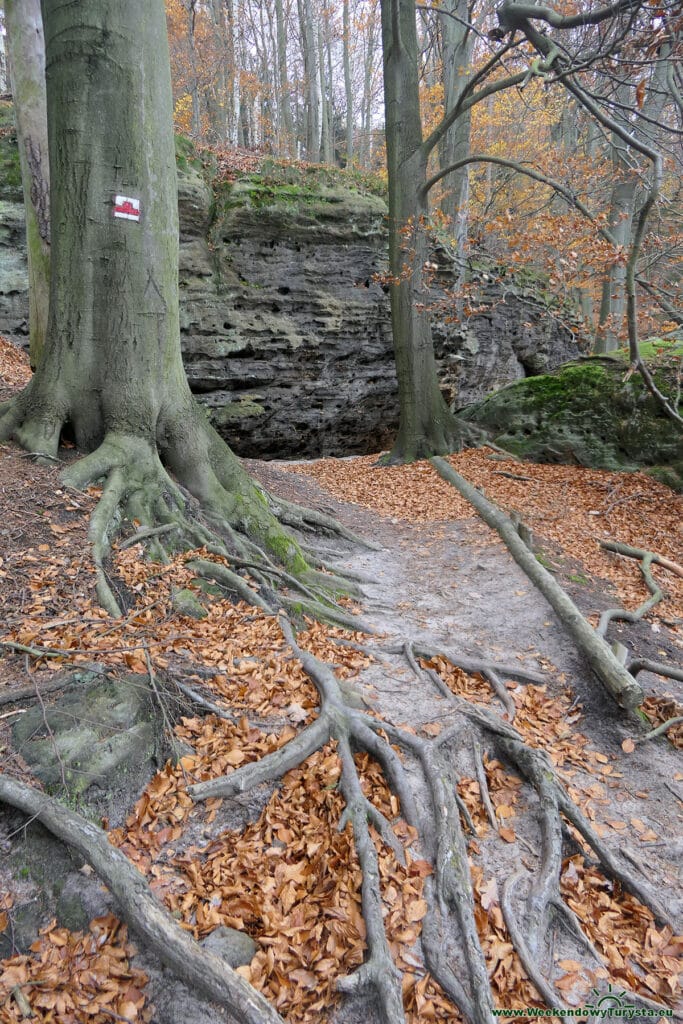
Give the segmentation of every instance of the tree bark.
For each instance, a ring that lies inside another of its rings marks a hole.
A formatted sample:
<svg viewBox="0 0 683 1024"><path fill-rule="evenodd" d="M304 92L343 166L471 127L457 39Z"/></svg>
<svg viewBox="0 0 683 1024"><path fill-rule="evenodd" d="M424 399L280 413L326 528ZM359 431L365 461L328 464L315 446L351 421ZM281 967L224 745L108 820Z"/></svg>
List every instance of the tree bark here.
<svg viewBox="0 0 683 1024"><path fill-rule="evenodd" d="M202 948L179 925L151 892L145 879L121 851L112 845L103 831L79 815L34 788L3 774L0 778L0 801L16 808L39 821L56 837L75 850L90 864L118 902L122 917L176 975L202 994L228 1008L245 1024L283 1024L282 1019L262 995L251 986L221 958Z"/></svg>
<svg viewBox="0 0 683 1024"><path fill-rule="evenodd" d="M282 0L275 0L276 29L277 33L277 56L279 95L278 111L279 115L280 155L291 157L296 155L294 151L294 131L291 104L287 54L287 35Z"/></svg>
<svg viewBox="0 0 683 1024"><path fill-rule="evenodd" d="M444 112L451 110L469 79L469 69L471 64L473 35L467 24L469 17L467 0L447 0L439 16L441 32L443 72ZM466 266L465 259L467 239L469 190L469 166L464 166L444 177L443 182L446 191L441 201L441 210L449 220L456 244L457 284L464 283ZM471 111L468 107L445 134L438 150L442 169L470 156Z"/></svg>
<svg viewBox="0 0 683 1024"><path fill-rule="evenodd" d="M178 212L170 72L163 2L150 0L141 19L137 0L43 0L46 49L52 224L53 270L48 333L44 357L28 387L17 397L0 407L0 438L14 437L29 451L56 458L62 428L68 423L78 446L91 454L70 466L63 479L80 488L99 478L107 480L99 523L93 518L95 548L102 551L107 529L105 510L130 509L124 502L135 496L137 510L130 517L167 522L170 495L178 506L183 501L162 462L227 530L235 528L269 549L280 562L302 571L306 564L296 543L272 515L268 502L212 427L190 393L181 358L178 305Z"/></svg>
<svg viewBox="0 0 683 1024"><path fill-rule="evenodd" d="M346 164L350 166L354 162L354 113L353 92L351 72L350 43L351 26L350 21L349 0L343 0L343 20L342 24L343 38L343 61L346 110Z"/></svg>
<svg viewBox="0 0 683 1024"><path fill-rule="evenodd" d="M306 158L313 163L318 162L320 158L320 100L318 88L318 80L317 51L315 29L310 0L297 0L302 48L305 84Z"/></svg>
<svg viewBox="0 0 683 1024"><path fill-rule="evenodd" d="M45 84L45 54L40 0L5 0L5 15L11 61L10 71L18 138L26 223L29 288L29 315L30 361L34 370L40 361L44 348L48 322L50 278L50 223L48 145Z"/></svg>
<svg viewBox="0 0 683 1024"><path fill-rule="evenodd" d="M425 273L429 255L426 233L428 214L426 184L428 155L423 145L419 95L417 38L414 0L381 0L384 63L384 86L389 202L389 251L392 328L400 404L399 431L387 462L405 462L451 451L460 447L460 430L440 391L436 368L429 315L429 296Z"/></svg>

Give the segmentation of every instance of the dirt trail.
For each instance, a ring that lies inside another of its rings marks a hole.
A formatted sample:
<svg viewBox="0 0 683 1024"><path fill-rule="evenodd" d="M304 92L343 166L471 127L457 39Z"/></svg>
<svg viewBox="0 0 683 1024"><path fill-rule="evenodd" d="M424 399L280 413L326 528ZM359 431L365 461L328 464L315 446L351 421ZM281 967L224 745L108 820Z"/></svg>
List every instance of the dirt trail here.
<svg viewBox="0 0 683 1024"><path fill-rule="evenodd" d="M416 675L400 648L407 641L542 673L544 685L526 684L507 671L500 675L517 710L515 725L534 748L545 748L571 795L595 827L609 852L622 856L644 889L666 895L668 912L678 911L683 782L677 750L663 737L626 753L620 743L638 731L638 723L623 716L587 669L558 620L495 535L476 517L413 524L336 499L312 478L276 463L249 462L246 467L274 494L335 515L351 529L381 545L377 551L346 547L331 561L365 576L362 616L382 635L368 640L380 653L349 684L361 708L425 740L454 728L453 739L444 747L446 775L477 832L465 832L474 892L474 912L497 1007L541 1005L513 952L501 909L506 883L521 868L525 874L508 901L523 927L528 924L524 887L539 874L544 837L537 793L504 754L496 736L466 718L459 696L478 714L494 714L505 725L505 709L484 679L452 673L456 704L426 672ZM38 467L13 450L0 459L0 496L6 495L5 557L2 595L8 624L33 609L47 635L70 601L93 581L87 570L87 515L94 498L63 494L55 469ZM538 952L567 1004L584 1004L592 987L639 988L649 999L673 999L668 937L653 927L651 916L579 854L580 845L564 828L563 897L581 919L601 959L595 960L568 929L555 927ZM242 804L228 800L215 819L199 806L189 814L187 834L170 845L179 853L192 843L217 849L256 820L278 787L260 786ZM146 955L142 963L152 979L148 988L158 1024L201 1024L228 1018L196 998ZM608 585L555 546L543 544L564 584L585 613L620 604ZM438 991L425 972L419 943L413 944L404 992L411 1024L431 1019L454 1024L459 1018L438 1002ZM641 656L681 662L681 636L658 621L624 628ZM339 1008L305 1018L312 1024L379 1024L382 1018L371 996L364 994L347 998ZM453 914L440 917L438 942L450 971L464 979L469 969ZM417 760L404 756L405 772L422 814L431 806L431 796ZM35 573L40 560L53 561L50 606L36 612ZM0 664L0 684L15 685L28 675L17 654ZM679 685L645 673L638 677L648 692L680 698ZM156 626L188 634L186 656L193 654L192 623L170 616ZM489 790L493 823L487 821L476 776L478 767ZM276 718L302 697L288 691L270 711ZM34 554L17 571L9 555L29 543ZM154 871L163 871L174 850L161 847ZM197 625L195 659L200 658L205 636ZM226 618L220 636L220 647L232 642ZM214 760L222 754L217 738L209 749ZM213 685L211 670L195 686ZM279 850L269 839L266 860ZM163 770L152 785L166 784ZM224 666L218 679L232 674Z"/></svg>
<svg viewBox="0 0 683 1024"><path fill-rule="evenodd" d="M673 914L681 911L679 866L683 844L683 788L679 754L670 743L658 739L625 754L620 743L638 732L638 724L621 713L588 668L547 602L528 580L497 536L476 517L449 522L415 524L382 517L360 506L338 501L309 477L290 473L277 464L251 463L249 468L272 492L332 513L350 528L382 545L379 551L358 550L336 564L365 574L363 614L386 638L377 642L380 648L409 641L518 666L545 674L548 697L565 703L568 740L576 732L576 757L562 764L564 782L595 824L609 849L624 855L639 877L667 896ZM383 654L380 661L364 669L354 683L369 705L390 723L418 729L449 726L457 715L426 677L417 678L402 655ZM476 844L485 877L494 876L498 889L522 862L537 871L527 854L541 845L534 793L524 787L523 807L528 813L514 816L516 843L511 846L491 835ZM680 635L661 626L642 623L625 630L641 656L666 656L673 662L682 662ZM586 613L619 604L608 582L592 580L592 586L574 585L572 595ZM681 684L644 673L638 678L647 693L681 700ZM471 749L451 749L453 778L469 779L474 774ZM551 958L570 964L581 955L568 935L557 934ZM335 1019L340 1024L370 1024L367 1007L346 1006ZM584 567L555 549L555 562L564 566L563 581L572 590L571 578ZM444 938L453 962L462 968L455 934ZM410 773L420 800L429 800L417 773ZM517 696L525 686L508 681L509 690ZM588 583L589 570L579 576Z"/></svg>

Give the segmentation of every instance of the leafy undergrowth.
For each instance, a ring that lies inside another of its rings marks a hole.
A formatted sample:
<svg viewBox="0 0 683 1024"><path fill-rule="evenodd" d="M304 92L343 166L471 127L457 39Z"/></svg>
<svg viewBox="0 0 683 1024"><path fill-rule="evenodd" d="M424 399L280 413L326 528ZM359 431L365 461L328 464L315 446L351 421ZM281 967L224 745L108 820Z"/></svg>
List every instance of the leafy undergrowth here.
<svg viewBox="0 0 683 1024"><path fill-rule="evenodd" d="M570 466L523 463L502 459L485 448L467 451L448 457L451 465L504 510L518 513L539 538L551 540L580 561L595 575L612 582L626 608L635 608L650 596L635 560L608 553L599 547L600 541L612 540L653 551L680 563L683 546L683 498L643 473L616 473ZM425 460L408 466L378 467L376 455L347 459L324 459L303 465L282 466L291 472L308 475L341 500L352 502L396 520L420 523L470 518L473 514L471 506ZM669 596L655 611L653 615L683 622L683 578L656 566L653 573Z"/></svg>
<svg viewBox="0 0 683 1024"><path fill-rule="evenodd" d="M109 836L150 879L151 886L188 931L200 939L221 924L247 931L258 942L258 953L240 972L269 997L285 1019L300 1024L328 1024L337 1002L336 979L360 965L366 948L360 900L360 870L349 825L340 832L339 760L332 743L312 756L251 808L247 824L238 830L227 821L223 800L193 804L187 786L223 774L282 746L316 715L317 695L298 661L291 655L276 620L244 604L202 597L208 614L199 621L173 611L173 592L195 586L186 553L164 567L143 561L141 545L115 551L114 576L127 609L124 619L112 622L94 603L94 573L87 546L87 519L98 495L65 493L53 468L36 466L13 449L0 449L0 497L10 539L0 556L0 604L5 624L1 638L45 653L29 661L18 651L4 658L0 689L28 680L38 686L58 669L96 660L129 671L154 672L158 681L179 680L205 689L238 720L185 714L174 730L187 752L156 774L122 825ZM24 1020L23 998L39 1022L149 1021L153 1017L142 972L133 967L125 928L112 918L93 920L89 934L71 933L51 923L28 953L0 964L0 1021ZM581 1005L597 983L608 978L670 1005L679 993L674 960L681 947L668 928L656 928L650 913L576 852L563 863L562 892L602 956L603 966L556 958L557 986L571 1005ZM477 779L461 778L459 789L475 830L468 837L477 924L498 1006L542 1006L518 958L504 922L496 879L486 855L504 847L524 863L530 850L522 826L529 809L521 780L493 758L483 760L496 827L487 820ZM392 954L403 972L407 1024L434 1021L452 1024L462 1019L424 967L418 943L427 907L424 886L432 871L375 761L360 754L356 761L365 793L389 820L406 854L403 865L376 834L386 926ZM600 834L628 832L646 848L660 837L637 816L623 822L612 813L612 796L622 777L612 758L593 748L578 728L582 711L569 696L551 695L547 687L506 683L516 709L515 724L531 746L545 749L571 794ZM636 478L593 473L586 497L572 480L588 471L566 470L567 476L544 476L558 467L523 467L534 480L534 501L526 491L493 491L519 483L498 477L480 453L467 453L453 462L503 503L522 500L526 518L553 509L568 536L581 536L580 509L599 510L615 533L624 504L658 516L653 532L618 536L676 556L665 544L672 527L662 488L647 479L654 503L646 506L626 486ZM367 460L331 464L330 479L349 498L374 506L381 514L418 520L470 515L427 465L375 471ZM297 640L349 680L366 668L371 656L337 642L341 631L312 622ZM436 659L429 664L456 694L485 707L494 698L487 681ZM5 728L0 737L5 770L20 771ZM0 931L8 927L13 902L9 894L0 905ZM438 737L443 724L431 721L421 730L425 737ZM306 469L327 485L325 462ZM638 594L633 564L627 566L629 585Z"/></svg>

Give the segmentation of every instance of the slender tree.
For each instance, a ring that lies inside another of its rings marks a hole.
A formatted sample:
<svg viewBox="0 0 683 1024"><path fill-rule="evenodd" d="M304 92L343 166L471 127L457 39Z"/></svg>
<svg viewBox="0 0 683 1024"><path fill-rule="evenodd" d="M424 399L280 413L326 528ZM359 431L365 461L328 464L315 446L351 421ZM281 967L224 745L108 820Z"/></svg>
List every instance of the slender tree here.
<svg viewBox="0 0 683 1024"><path fill-rule="evenodd" d="M398 434L387 462L405 462L451 451L460 445L460 429L441 394L436 368L428 306L429 300L425 275L430 254L425 229L428 216L428 197L425 188L429 150L424 147L419 97L418 48L414 0L381 0L384 65L385 125L387 153L389 204L389 260L392 330L399 392L400 416Z"/></svg>
<svg viewBox="0 0 683 1024"><path fill-rule="evenodd" d="M456 90L452 103L437 126L424 139L420 117L415 0L382 0L382 21L389 208L392 327L399 387L400 417L398 436L387 461L406 461L455 448L460 442L458 428L439 393L429 323L429 296L424 273L430 259L425 230L428 226L428 193L436 183L473 163L482 162L534 175L529 168L490 154L468 154L427 178L428 159L435 148L442 144L451 130L476 105L501 91L524 86L535 76L562 86L586 113L650 164L651 170L634 221L631 244L625 262L626 315L632 363L671 419L682 422L671 400L660 394L638 351L636 301L637 266L648 218L661 189L663 159L658 147L626 130L579 81L581 72L606 63L640 27L639 14L645 30L655 16L642 0L618 0L607 6L564 16L548 7L508 0L497 8L498 27L489 32L489 39L501 44ZM556 182L552 185L576 207L591 215L564 185ZM603 237L614 244L611 233L600 227ZM503 58L512 56L511 68L505 68ZM528 45L536 51L537 57L528 58ZM547 175L535 178L550 184ZM520 51L520 41L526 44L527 52Z"/></svg>
<svg viewBox="0 0 683 1024"><path fill-rule="evenodd" d="M35 368L39 362L44 348L48 319L50 268L50 234L49 179L45 85L45 57L40 0L5 0L5 16L11 60L10 68L12 92L14 100L26 220L29 290L30 364Z"/></svg>

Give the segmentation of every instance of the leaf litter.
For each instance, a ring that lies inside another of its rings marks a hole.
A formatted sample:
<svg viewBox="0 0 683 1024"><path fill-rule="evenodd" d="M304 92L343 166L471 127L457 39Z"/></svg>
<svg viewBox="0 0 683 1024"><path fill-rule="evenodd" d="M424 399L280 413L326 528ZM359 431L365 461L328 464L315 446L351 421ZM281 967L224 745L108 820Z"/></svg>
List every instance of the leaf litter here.
<svg viewBox="0 0 683 1024"><path fill-rule="evenodd" d="M242 830L214 831L221 800L194 806L186 786L228 771L280 747L316 715L317 697L301 666L288 652L276 622L250 607L221 600L206 602L207 616L199 622L173 613L173 590L194 585L186 554L164 567L144 562L137 546L116 553L116 570L131 599L125 619L112 623L93 602L94 576L86 545L87 514L96 497L63 493L55 473L2 450L9 476L33 494L39 477L43 501L25 546L25 522L0 563L6 641L63 651L70 664L100 659L129 671L147 671L146 650L156 672L181 673L240 716L234 722L213 716L185 717L174 730L191 751L156 774L121 828L110 836L149 877L153 887L186 928L200 938L222 923L248 931L259 944L257 955L241 973L266 993L287 1020L321 1024L336 1003L335 979L363 962L365 928L360 909L360 872L349 827L337 831L343 805L336 788L341 767L332 744L287 774L268 797L262 813ZM2 1020L24 1019L12 993L19 984L38 1020L95 1021L111 1019L111 1011L128 1020L149 1020L152 1012L144 997L145 976L128 962L133 951L123 925L109 917L92 922L89 933L70 933L51 922L27 955L3 961L0 982ZM581 994L606 975L669 1005L679 994L674 965L680 939L654 925L651 913L577 853L563 863L562 892L606 962L591 971L564 959L557 988ZM427 905L423 897L424 880L431 872L377 764L365 755L356 759L365 792L390 821L406 852L403 866L377 836L386 926L392 952L403 973L407 1021L458 1021L458 1013L422 965L418 942ZM508 683L519 729L530 745L546 749L573 797L593 821L611 804L607 788L622 774L574 728L582 713L569 693L551 696L545 687ZM330 460L293 470L308 472L346 500L356 500L383 515L419 521L471 516L426 464L386 471L382 487L369 460L355 459L324 468ZM532 501L524 494L525 518L542 520L544 534L552 536L553 510L562 526L557 537L580 538L592 565L638 601L634 565L602 555L593 532L587 541L580 524L599 492L603 498L631 493L618 475L534 465L524 470L538 482ZM476 779L461 779L459 790L478 834L469 837L476 920L498 1002L510 1008L542 1005L514 950L501 913L496 880L479 856L490 829ZM525 807L523 783L497 760L484 756L484 772L501 839L509 846L524 844L515 827ZM338 643L341 631L312 622L298 641L348 679L365 669L370 656ZM618 538L642 546L658 541L657 551L673 558L671 511L650 479L653 503L636 516L638 529ZM430 664L455 693L485 707L495 699L487 681L434 658ZM501 503L519 501L506 478L496 480L482 453L468 452L451 460ZM29 673L38 682L53 675L54 661L36 659ZM630 819L629 828L645 842L656 836L642 819ZM12 898L7 895L0 916L0 930L6 926ZM12 654L5 663L16 667L20 658ZM654 508L657 521L643 526Z"/></svg>

